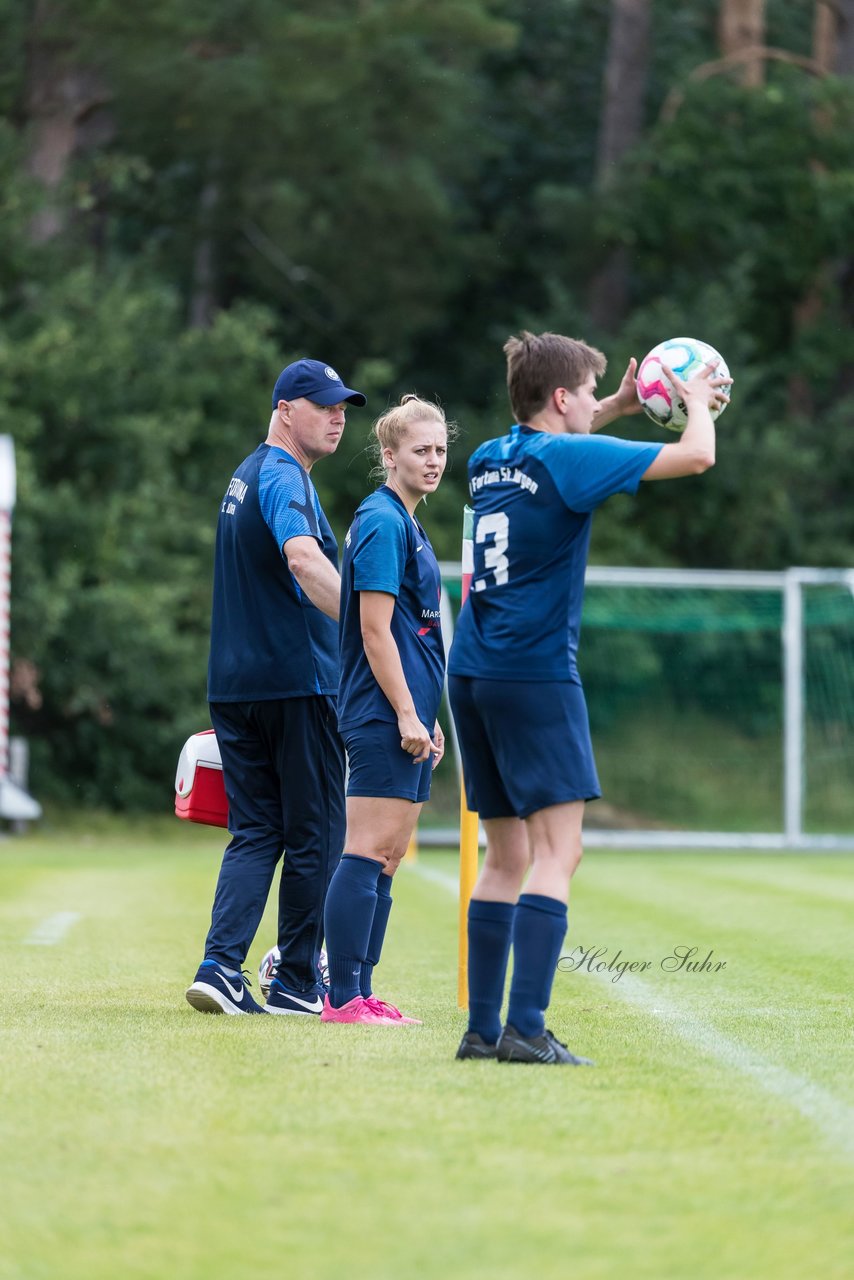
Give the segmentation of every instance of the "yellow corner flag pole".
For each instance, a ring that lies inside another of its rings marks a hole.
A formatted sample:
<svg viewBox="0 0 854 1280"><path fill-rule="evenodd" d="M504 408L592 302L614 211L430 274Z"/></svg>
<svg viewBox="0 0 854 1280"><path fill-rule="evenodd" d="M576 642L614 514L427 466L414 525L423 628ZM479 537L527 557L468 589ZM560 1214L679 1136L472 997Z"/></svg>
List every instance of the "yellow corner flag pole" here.
<svg viewBox="0 0 854 1280"><path fill-rule="evenodd" d="M468 1009L468 956L467 915L469 903L478 873L478 841L479 823L478 814L467 810L464 787L461 794L460 819L460 863L458 1005L459 1009Z"/></svg>
<svg viewBox="0 0 854 1280"><path fill-rule="evenodd" d="M468 906L478 874L478 843L479 821L477 813L469 811L466 804L465 791L461 773L460 830L459 952L458 971L458 1007L465 1010L468 1005L468 953L467 920ZM462 553L462 603L466 600L469 592L473 570L473 510L467 505L464 509Z"/></svg>

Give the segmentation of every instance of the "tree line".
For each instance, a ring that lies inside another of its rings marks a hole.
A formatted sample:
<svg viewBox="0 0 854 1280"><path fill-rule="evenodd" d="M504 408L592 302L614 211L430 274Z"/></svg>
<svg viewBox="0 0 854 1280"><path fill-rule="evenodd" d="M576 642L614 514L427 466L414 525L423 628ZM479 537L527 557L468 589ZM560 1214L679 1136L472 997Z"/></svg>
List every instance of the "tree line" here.
<svg viewBox="0 0 854 1280"><path fill-rule="evenodd" d="M776 568L792 563L850 564L854 540L851 325L854 314L854 1L770 0L458 0L151 0L142 12L111 0L0 0L3 53L0 92L0 429L15 438L20 484L14 523L12 725L31 741L34 792L66 802L135 807L167 806L177 747L203 723L212 543L219 500L234 466L264 436L274 376L293 357L316 354L369 394L368 411L352 411L339 454L315 472L322 498L340 538L368 485L365 449L371 418L405 390L439 398L462 430L451 468L425 519L440 556L457 558L467 452L508 423L501 344L519 327L581 335L610 357L604 388L613 390L626 363L669 335L692 333L722 350L737 380L712 478L615 500L597 518L591 559L600 563ZM633 417L626 433L656 438L653 426Z"/></svg>

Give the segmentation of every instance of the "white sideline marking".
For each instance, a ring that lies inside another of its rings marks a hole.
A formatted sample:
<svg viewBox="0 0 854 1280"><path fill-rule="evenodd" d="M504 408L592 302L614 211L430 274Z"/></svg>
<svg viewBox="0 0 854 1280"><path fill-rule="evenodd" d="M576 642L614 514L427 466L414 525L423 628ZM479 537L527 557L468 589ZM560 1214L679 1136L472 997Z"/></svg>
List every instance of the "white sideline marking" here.
<svg viewBox="0 0 854 1280"><path fill-rule="evenodd" d="M773 1062L672 1004L659 990L628 974L615 984L604 974L593 974L601 981L607 981L610 990L660 1020L668 1029L699 1050L756 1081L765 1092L781 1099L797 1110L820 1131L825 1139L842 1150L847 1159L854 1160L854 1108L838 1099L825 1088Z"/></svg>
<svg viewBox="0 0 854 1280"><path fill-rule="evenodd" d="M401 868L415 872L423 879L439 885L459 897L459 880L449 873L426 866L420 859L413 862L401 862Z"/></svg>
<svg viewBox="0 0 854 1280"><path fill-rule="evenodd" d="M593 974L614 994L642 1008L644 1012L658 1019L671 1031L700 1051L751 1078L767 1093L784 1101L794 1108L818 1130L826 1140L843 1152L847 1159L854 1160L854 1108L841 1101L823 1087L779 1065L720 1033L694 1016L679 1009L658 990L629 974L624 974L619 983L614 983L608 974ZM445 872L416 862L403 865L424 879L440 885L457 896L459 887L456 878Z"/></svg>
<svg viewBox="0 0 854 1280"><path fill-rule="evenodd" d="M57 913L46 918L24 939L24 945L50 946L59 943L73 926L80 918L80 913L71 911Z"/></svg>

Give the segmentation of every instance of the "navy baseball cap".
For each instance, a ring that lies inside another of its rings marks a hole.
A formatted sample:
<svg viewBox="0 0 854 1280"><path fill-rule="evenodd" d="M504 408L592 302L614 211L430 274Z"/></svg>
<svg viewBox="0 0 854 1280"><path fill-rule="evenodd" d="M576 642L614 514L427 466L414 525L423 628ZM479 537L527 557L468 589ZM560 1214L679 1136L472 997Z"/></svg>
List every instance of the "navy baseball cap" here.
<svg viewBox="0 0 854 1280"><path fill-rule="evenodd" d="M366 403L366 395L345 386L335 369L317 360L301 359L289 365L280 373L273 390L272 407L276 408L280 400L291 401L298 398L305 398L317 404L326 406L345 401L363 407Z"/></svg>

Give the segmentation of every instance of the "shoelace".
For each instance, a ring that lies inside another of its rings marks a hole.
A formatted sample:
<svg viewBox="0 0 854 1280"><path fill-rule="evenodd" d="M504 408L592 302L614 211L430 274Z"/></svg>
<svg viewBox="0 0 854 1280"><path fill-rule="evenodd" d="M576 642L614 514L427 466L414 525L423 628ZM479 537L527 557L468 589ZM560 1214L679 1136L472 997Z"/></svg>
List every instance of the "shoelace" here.
<svg viewBox="0 0 854 1280"><path fill-rule="evenodd" d="M365 998L366 1005L374 1012L384 1016L399 1019L402 1017L401 1013L393 1006L374 996Z"/></svg>

